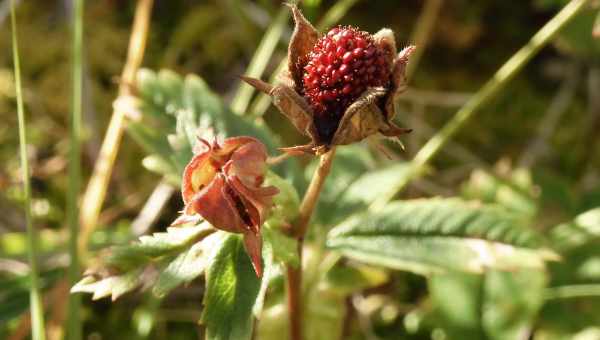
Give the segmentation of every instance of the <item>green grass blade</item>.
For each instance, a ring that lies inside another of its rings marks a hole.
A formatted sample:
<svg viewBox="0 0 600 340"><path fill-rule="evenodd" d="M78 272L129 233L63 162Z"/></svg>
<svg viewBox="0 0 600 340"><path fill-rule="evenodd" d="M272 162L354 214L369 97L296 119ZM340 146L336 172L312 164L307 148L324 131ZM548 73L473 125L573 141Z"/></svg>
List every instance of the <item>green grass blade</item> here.
<svg viewBox="0 0 600 340"><path fill-rule="evenodd" d="M32 336L34 340L45 340L43 307L39 288L38 265L37 258L38 254L37 241L37 232L34 228L32 221L31 206L31 196L30 175L27 152L26 124L24 111L22 90L20 68L20 61L18 52L17 29L15 9L15 0L11 0L11 17L12 39L12 47L14 67L16 96L17 102L18 123L21 167L25 206L25 216L28 239L28 256L30 268L30 308L31 314Z"/></svg>
<svg viewBox="0 0 600 340"><path fill-rule="evenodd" d="M70 124L69 178L67 200L67 215L70 235L69 244L70 264L68 272L69 281L71 287L79 281L80 271L78 248L79 221L78 206L78 200L81 184L81 132L82 98L83 81L82 68L83 13L84 0L73 0L74 6L72 14L72 106ZM81 298L80 294L70 294L67 324L67 339L74 340L81 339L81 327L80 312Z"/></svg>
<svg viewBox="0 0 600 340"><path fill-rule="evenodd" d="M284 6L279 11L274 21L267 30L248 67L246 72L246 76L256 78L260 78L264 71L280 39L290 15L289 9ZM232 111L239 114L244 114L249 104L255 89L242 81L231 104Z"/></svg>
<svg viewBox="0 0 600 340"><path fill-rule="evenodd" d="M410 170L390 193L390 195L381 196L379 200L375 201L370 208L376 210L383 208L396 194L403 190L410 181L421 174L430 162L438 153L466 124L479 110L485 104L492 98L501 93L507 85L527 63L534 56L551 41L554 36L568 23L588 4L591 0L574 0L569 3L533 36L530 41L512 56L494 75L486 84L463 105L451 120L419 150L412 161Z"/></svg>

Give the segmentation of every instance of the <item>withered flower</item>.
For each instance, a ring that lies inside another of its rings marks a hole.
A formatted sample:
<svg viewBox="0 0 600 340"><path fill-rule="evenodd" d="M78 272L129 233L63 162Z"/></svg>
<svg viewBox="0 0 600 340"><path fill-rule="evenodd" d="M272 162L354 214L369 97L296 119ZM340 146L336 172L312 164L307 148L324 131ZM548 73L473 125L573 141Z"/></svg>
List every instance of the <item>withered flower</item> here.
<svg viewBox="0 0 600 340"><path fill-rule="evenodd" d="M262 276L261 259L261 241L260 228L265 220L272 205L272 198L280 191L272 186L267 187L262 186L266 169L267 152L265 146L255 138L249 137L235 137L226 139L221 145L216 140L211 144L203 139L199 139L199 149L185 168L182 181L182 194L185 205L183 213L173 224L178 225L203 219L212 224L215 228L230 232L243 234L245 246L258 276Z"/></svg>
<svg viewBox="0 0 600 340"><path fill-rule="evenodd" d="M397 55L394 34L390 29L383 29L373 35L352 27L336 27L321 36L305 18L295 5L290 5L295 23L295 29L288 50L288 70L281 75L279 83L272 85L257 79L242 77L246 82L272 97L275 105L293 124L302 133L311 138L310 144L283 149L289 152L303 152L321 154L325 152L333 145L344 145L354 143L379 132L385 136L394 137L410 131L396 126L391 122L395 113L394 98L405 89L405 71L409 56L414 50L414 46L406 47Z"/></svg>

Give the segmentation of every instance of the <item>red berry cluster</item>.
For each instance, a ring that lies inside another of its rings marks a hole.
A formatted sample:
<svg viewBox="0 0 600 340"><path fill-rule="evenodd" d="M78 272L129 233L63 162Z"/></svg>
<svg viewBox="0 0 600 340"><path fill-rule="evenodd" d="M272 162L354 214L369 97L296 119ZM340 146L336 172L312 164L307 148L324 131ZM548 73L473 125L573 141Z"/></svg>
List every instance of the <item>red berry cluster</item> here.
<svg viewBox="0 0 600 340"><path fill-rule="evenodd" d="M346 108L360 96L368 87L387 86L389 82L391 72L386 55L386 51L375 44L370 34L352 27L336 27L320 38L308 56L308 61L304 67L303 82L304 95L308 100L315 114L315 124L323 141L330 141Z"/></svg>

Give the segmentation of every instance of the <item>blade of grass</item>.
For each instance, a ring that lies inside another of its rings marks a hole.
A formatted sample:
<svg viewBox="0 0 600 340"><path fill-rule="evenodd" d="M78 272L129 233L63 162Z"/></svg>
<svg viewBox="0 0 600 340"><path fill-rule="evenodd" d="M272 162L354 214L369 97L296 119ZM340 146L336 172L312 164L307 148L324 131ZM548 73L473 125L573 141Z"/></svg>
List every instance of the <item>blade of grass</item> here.
<svg viewBox="0 0 600 340"><path fill-rule="evenodd" d="M78 242L80 257L84 257L88 240L96 226L102 205L106 196L109 182L122 138L126 117L130 110L136 110L130 106L124 105L114 105L114 110L105 136L102 144L99 156L95 164L93 173L89 181L81 203L80 219L81 229ZM136 7L132 32L129 43L127 59L123 71L119 88L119 95L115 103L131 103L134 92L135 79L142 62L146 44L151 12L153 5L153 0L138 0Z"/></svg>
<svg viewBox="0 0 600 340"><path fill-rule="evenodd" d="M323 18L315 28L320 31L337 23L359 0L340 0L333 5L325 14ZM262 93L257 96L251 107L252 116L259 117L263 115L271 104L271 98L267 95ZM283 59L271 76L270 81L271 83L275 82L277 76L284 70L287 65L287 58L283 58Z"/></svg>
<svg viewBox="0 0 600 340"><path fill-rule="evenodd" d="M18 124L20 151L21 170L22 176L25 207L25 214L27 234L28 252L28 256L30 268L30 309L32 324L32 338L35 340L45 340L45 334L43 308L39 286L38 262L37 231L34 227L32 222L31 207L31 196L30 175L27 152L26 126L23 102L20 67L20 61L18 52L17 29L15 5L15 0L11 0L11 17L12 39L12 47L14 67L16 96L17 102Z"/></svg>
<svg viewBox="0 0 600 340"><path fill-rule="evenodd" d="M260 78L268 64L285 28L290 12L288 8L282 7L279 11L274 20L267 30L262 39L248 67L245 75L254 78ZM240 82L240 85L231 103L231 107L232 111L238 114L244 114L249 104L255 89L244 82Z"/></svg>
<svg viewBox="0 0 600 340"><path fill-rule="evenodd" d="M459 110L451 120L418 151L411 163L410 169L389 193L381 196L370 206L370 210L377 210L382 208L400 192L404 189L409 182L423 173L429 163L448 142L452 138L456 135L477 112L485 104L492 98L501 93L507 84L513 79L532 57L551 41L554 36L590 2L590 0L572 0L532 37L530 41L512 56L476 94L471 97Z"/></svg>
<svg viewBox="0 0 600 340"><path fill-rule="evenodd" d="M69 245L70 264L68 274L70 286L74 285L79 280L80 272L78 245L79 224L78 199L81 183L81 127L82 105L82 88L83 84L82 71L82 62L83 16L84 0L74 0L72 14L72 78L72 103L70 132L69 177L67 203L67 216L70 236ZM80 318L81 294L69 294L67 329L67 339L74 340L81 339L81 322Z"/></svg>

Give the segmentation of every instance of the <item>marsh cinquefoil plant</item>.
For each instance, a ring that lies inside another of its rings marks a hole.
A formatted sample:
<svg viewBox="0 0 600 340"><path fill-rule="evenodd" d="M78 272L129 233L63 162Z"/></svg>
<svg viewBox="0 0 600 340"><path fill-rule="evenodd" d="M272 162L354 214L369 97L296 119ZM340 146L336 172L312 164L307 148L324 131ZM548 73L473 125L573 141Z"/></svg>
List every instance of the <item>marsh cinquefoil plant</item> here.
<svg viewBox="0 0 600 340"><path fill-rule="evenodd" d="M547 246L548 240L528 224L530 220L501 206L470 202L456 197L395 201L374 205L382 197L395 196L395 188L404 186L406 164L396 164L380 169L370 167L370 158L356 143L375 134L394 138L408 131L393 124L395 100L405 86L404 70L414 47L408 47L397 53L393 33L385 29L372 35L352 27L336 27L321 36L295 7L291 6L296 25L288 51L288 68L274 86L251 77L243 80L272 97L275 105L310 142L305 145L282 149L290 155L305 154L320 156L312 165L309 184L296 180L303 174L294 158L278 162L269 159L281 146L268 128L229 110L199 77L191 75L184 79L168 71L140 71L137 85L143 118L128 125L128 132L150 154L143 164L150 170L162 174L168 182L181 184L184 206L181 216L164 232L141 237L138 242L116 246L103 252L72 291L92 293L94 299L110 296L114 299L137 288L149 288L160 297L206 273L202 321L208 339L250 339L254 334L261 339L324 339L339 339L343 334L343 307L349 296L389 281L389 269L408 271L430 277L432 295L469 283L487 295L489 287L478 287L479 278L494 276L520 289L541 291L545 283L545 261L558 258ZM501 336L523 334L541 305L541 296L532 303L512 302L497 318L507 320ZM510 320L513 308L523 313L519 321ZM155 126L168 133L158 135L146 127ZM285 299L281 279L286 280ZM255 330L254 316L260 320Z"/></svg>

